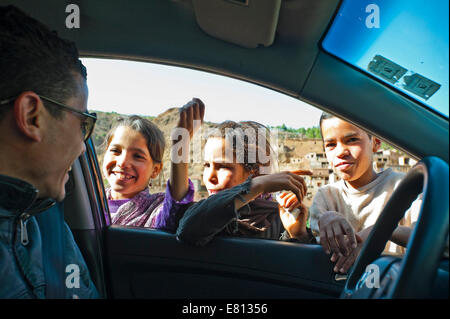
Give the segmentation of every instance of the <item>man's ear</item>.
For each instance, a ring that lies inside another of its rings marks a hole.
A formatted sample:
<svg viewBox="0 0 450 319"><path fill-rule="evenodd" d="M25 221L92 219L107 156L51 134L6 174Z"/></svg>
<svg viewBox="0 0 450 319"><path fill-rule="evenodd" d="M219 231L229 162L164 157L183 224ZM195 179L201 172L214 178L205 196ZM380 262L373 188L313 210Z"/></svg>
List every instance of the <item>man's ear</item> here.
<svg viewBox="0 0 450 319"><path fill-rule="evenodd" d="M163 163L162 162L160 163L155 163L153 167L153 171L151 177L153 179L157 177L161 171L163 167Z"/></svg>
<svg viewBox="0 0 450 319"><path fill-rule="evenodd" d="M381 145L381 141L380 139L376 137L372 137L373 147L373 152L376 152L380 149Z"/></svg>
<svg viewBox="0 0 450 319"><path fill-rule="evenodd" d="M37 94L31 91L27 91L20 94L16 99L14 103L14 116L18 130L24 135L30 139L34 141L38 142L42 141L43 134L42 130L43 118L43 109L44 107L41 100Z"/></svg>

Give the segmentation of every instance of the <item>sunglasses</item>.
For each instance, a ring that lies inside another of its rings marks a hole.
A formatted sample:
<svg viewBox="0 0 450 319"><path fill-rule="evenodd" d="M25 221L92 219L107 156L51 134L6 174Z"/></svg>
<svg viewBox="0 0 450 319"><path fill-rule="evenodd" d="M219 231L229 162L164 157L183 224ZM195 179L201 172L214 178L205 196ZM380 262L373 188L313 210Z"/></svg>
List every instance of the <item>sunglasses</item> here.
<svg viewBox="0 0 450 319"><path fill-rule="evenodd" d="M82 112L74 108L70 107L52 99L38 94L40 98L58 106L67 111L69 111L77 115L82 117L81 126L84 141L88 140L92 133L97 119L96 113ZM15 96L14 98L10 98L0 101L0 105L4 105L13 101L17 98Z"/></svg>

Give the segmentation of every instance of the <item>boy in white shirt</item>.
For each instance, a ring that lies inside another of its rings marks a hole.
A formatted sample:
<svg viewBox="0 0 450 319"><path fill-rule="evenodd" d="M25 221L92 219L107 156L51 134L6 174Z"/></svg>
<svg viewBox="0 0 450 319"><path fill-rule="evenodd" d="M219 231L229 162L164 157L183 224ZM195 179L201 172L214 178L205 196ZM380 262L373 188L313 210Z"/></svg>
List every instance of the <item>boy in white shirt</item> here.
<svg viewBox="0 0 450 319"><path fill-rule="evenodd" d="M331 261L336 263L334 272L346 273L353 264L378 217L391 195L405 175L388 169L380 173L375 172L373 168L373 154L380 148L381 142L378 138L370 135L365 131L352 124L327 113L323 113L320 120L320 124L326 156L334 171L342 180L321 187L315 196L309 210L311 232L306 231L306 209L301 209L302 213L295 221L286 214L281 213L281 218L286 229L290 236L304 242L308 240L308 232L312 234L325 250L327 254L332 254ZM417 219L421 201L420 195L407 212L392 235L391 240L384 251L394 253L403 253L402 248L396 246L393 242L405 247L409 238L410 233ZM298 202L294 195L285 193L283 206L291 210L297 207L302 208L302 204Z"/></svg>

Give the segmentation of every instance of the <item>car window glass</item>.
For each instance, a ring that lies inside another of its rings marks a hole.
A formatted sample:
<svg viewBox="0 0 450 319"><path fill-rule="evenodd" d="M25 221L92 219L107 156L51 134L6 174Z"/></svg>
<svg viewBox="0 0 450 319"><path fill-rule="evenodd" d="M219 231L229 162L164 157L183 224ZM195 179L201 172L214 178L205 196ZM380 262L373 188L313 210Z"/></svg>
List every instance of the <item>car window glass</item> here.
<svg viewBox="0 0 450 319"><path fill-rule="evenodd" d="M400 1L378 0L368 1L343 1L341 6L322 44L325 50L362 70L372 75L438 112L448 118L449 114L449 90L448 86L449 72L449 2L445 0L437 0L427 4L420 0Z"/></svg>

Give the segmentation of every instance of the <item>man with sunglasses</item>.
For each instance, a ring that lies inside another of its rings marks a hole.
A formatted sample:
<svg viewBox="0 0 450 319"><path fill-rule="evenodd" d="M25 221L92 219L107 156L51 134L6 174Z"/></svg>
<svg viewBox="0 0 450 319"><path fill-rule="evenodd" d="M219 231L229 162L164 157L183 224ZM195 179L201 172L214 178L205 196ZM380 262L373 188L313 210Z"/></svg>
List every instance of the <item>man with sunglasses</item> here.
<svg viewBox="0 0 450 319"><path fill-rule="evenodd" d="M91 280L84 260L63 217L61 202L65 196L65 187L73 162L86 150L85 142L91 134L96 120L96 115L87 112L88 89L86 82L86 71L78 57L78 52L74 44L60 38L43 25L12 6L0 7L0 275L0 298L90 298L99 296Z"/></svg>

